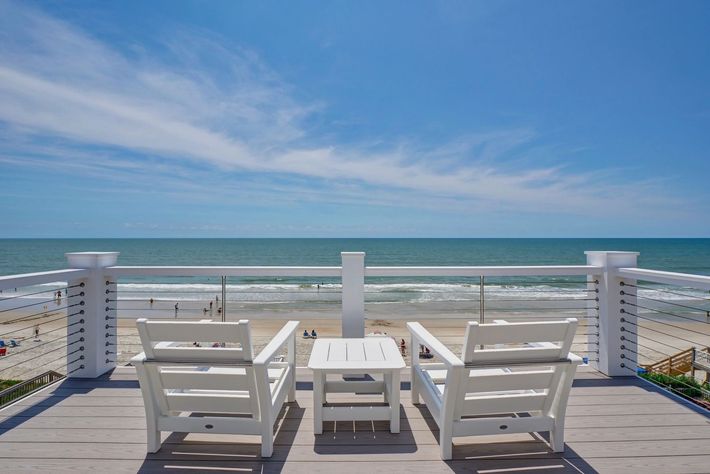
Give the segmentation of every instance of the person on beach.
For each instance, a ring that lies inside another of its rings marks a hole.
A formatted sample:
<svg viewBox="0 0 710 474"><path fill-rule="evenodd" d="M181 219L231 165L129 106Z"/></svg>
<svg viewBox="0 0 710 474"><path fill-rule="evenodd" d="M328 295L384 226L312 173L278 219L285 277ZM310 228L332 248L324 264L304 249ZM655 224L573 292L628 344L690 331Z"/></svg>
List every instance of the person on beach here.
<svg viewBox="0 0 710 474"><path fill-rule="evenodd" d="M61 290L58 290L56 294L56 303L57 305L61 305L61 301L62 297Z"/></svg>
<svg viewBox="0 0 710 474"><path fill-rule="evenodd" d="M404 356L406 355L406 343L404 339L401 339L400 345L401 355Z"/></svg>
<svg viewBox="0 0 710 474"><path fill-rule="evenodd" d="M175 319L177 319L178 315L179 305L178 307L178 302L176 302L174 307L175 315Z"/></svg>
<svg viewBox="0 0 710 474"><path fill-rule="evenodd" d="M317 334L315 330L316 329L312 329L311 333L311 337L315 339L317 338Z"/></svg>
<svg viewBox="0 0 710 474"><path fill-rule="evenodd" d="M304 338L309 338L310 336L307 330L304 330L303 337Z"/></svg>
<svg viewBox="0 0 710 474"><path fill-rule="evenodd" d="M34 339L35 341L39 341L39 335L40 331L39 324L38 324L34 326Z"/></svg>
<svg viewBox="0 0 710 474"><path fill-rule="evenodd" d="M203 307L203 317L205 317L207 313L207 308L205 307Z"/></svg>
<svg viewBox="0 0 710 474"><path fill-rule="evenodd" d="M213 315L213 303L211 300L209 303L209 307L210 317L214 316Z"/></svg>
<svg viewBox="0 0 710 474"><path fill-rule="evenodd" d="M154 299L151 297L149 300L150 307L152 307L154 303Z"/></svg>

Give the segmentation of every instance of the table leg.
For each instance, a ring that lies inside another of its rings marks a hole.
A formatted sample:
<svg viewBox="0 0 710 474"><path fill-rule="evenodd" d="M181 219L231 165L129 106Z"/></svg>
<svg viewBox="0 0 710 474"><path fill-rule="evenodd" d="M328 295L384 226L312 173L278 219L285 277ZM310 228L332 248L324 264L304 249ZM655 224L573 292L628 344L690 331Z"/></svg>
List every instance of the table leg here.
<svg viewBox="0 0 710 474"><path fill-rule="evenodd" d="M314 410L314 434L322 434L323 430L323 406L324 380L325 376L323 372L318 370L313 370L313 381L314 379L313 388Z"/></svg>
<svg viewBox="0 0 710 474"><path fill-rule="evenodd" d="M389 379L390 383L389 403L391 410L390 431L393 433L400 433L400 374L398 370L395 370L391 372Z"/></svg>
<svg viewBox="0 0 710 474"><path fill-rule="evenodd" d="M391 375L388 373L386 371L383 375L384 386L383 395L384 399L384 403L389 403L389 396L388 392L390 392L391 391L392 383Z"/></svg>

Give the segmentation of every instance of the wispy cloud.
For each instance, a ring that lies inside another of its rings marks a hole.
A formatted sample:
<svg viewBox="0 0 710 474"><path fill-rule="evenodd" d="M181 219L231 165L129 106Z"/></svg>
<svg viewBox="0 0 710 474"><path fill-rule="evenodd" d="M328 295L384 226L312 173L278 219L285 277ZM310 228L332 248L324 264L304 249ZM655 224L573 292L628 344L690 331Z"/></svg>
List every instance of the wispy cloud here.
<svg viewBox="0 0 710 474"><path fill-rule="evenodd" d="M148 51L121 51L64 22L16 2L0 2L0 119L5 126L1 140L0 163L13 166L70 167L77 173L99 174L98 168L112 169L112 179L131 182L161 178L163 188L204 190L196 176L217 169L226 185L225 195L243 196L250 183L282 176L291 177L284 182L268 181L268 185L298 200L314 196L334 202L370 201L390 206L404 201L422 206L443 203L463 211L481 208L524 211L599 214L611 212L620 199L641 211L669 209L678 203L662 191L662 183L620 179L612 169L595 173L573 173L563 167L535 166L524 158L524 150L538 138L533 128L516 128L468 135L445 143L426 144L394 138L390 143L340 143L329 134L309 127L307 122L328 104L305 102L252 52L200 33L183 31L164 41L159 55ZM110 151L86 153L85 146L100 147Z"/></svg>

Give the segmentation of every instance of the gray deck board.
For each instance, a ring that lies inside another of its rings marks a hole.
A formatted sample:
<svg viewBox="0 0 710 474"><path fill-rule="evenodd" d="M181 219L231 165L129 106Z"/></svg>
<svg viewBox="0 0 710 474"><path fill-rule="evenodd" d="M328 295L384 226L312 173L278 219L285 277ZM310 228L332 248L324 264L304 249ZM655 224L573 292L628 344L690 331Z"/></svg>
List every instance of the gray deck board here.
<svg viewBox="0 0 710 474"><path fill-rule="evenodd" d="M595 372L582 371L575 381L567 414L566 453L552 454L539 435L521 434L456 439L453 462L442 462L439 458L438 431L427 410L410 404L405 376L401 410L402 433L390 434L387 422L326 422L324 435L313 436L312 394L307 371L299 371L298 401L284 410L278 424L273 458L261 460L257 437L193 434L163 434L164 445L158 453L147 455L145 451L145 422L140 393L133 370L121 369L108 376L93 380L67 380L0 411L0 460L15 472L175 472L196 471L282 473L383 473L416 472L439 473L464 472L679 472L708 472L710 464L710 418L688 403L678 400L635 378L609 379ZM378 397L335 394L328 400L334 402L374 400Z"/></svg>

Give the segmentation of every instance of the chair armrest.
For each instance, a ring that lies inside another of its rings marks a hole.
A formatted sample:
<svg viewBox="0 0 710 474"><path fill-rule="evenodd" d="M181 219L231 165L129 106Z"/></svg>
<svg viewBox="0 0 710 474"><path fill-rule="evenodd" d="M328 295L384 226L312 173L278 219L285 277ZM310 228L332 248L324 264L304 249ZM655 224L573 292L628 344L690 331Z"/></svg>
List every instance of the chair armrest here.
<svg viewBox="0 0 710 474"><path fill-rule="evenodd" d="M419 342L422 343L429 348L432 353L440 358L450 368L464 366L463 362L452 352L419 323L415 322L408 322L407 327L412 336Z"/></svg>
<svg viewBox="0 0 710 474"><path fill-rule="evenodd" d="M142 364L148 359L143 351L135 356L130 360L131 364L135 366L138 364Z"/></svg>
<svg viewBox="0 0 710 474"><path fill-rule="evenodd" d="M570 352L569 354L568 352L568 358L571 364L578 365L582 365L583 361L582 357L579 356Z"/></svg>
<svg viewBox="0 0 710 474"><path fill-rule="evenodd" d="M300 322L296 321L289 321L264 348L253 361L253 365L267 365L281 348L287 343L289 338L295 335L295 332L298 328Z"/></svg>

